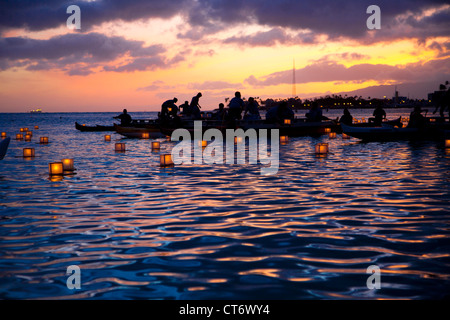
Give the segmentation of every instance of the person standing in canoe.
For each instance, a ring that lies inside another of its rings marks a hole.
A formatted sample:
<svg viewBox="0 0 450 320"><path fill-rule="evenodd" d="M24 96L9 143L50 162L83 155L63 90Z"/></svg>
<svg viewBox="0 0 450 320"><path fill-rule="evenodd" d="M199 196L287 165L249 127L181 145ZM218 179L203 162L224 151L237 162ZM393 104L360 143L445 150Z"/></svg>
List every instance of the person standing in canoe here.
<svg viewBox="0 0 450 320"><path fill-rule="evenodd" d="M202 98L202 93L199 92L197 95L192 98L190 105L190 110L193 117L197 120L201 119L201 115L200 111L201 107L199 104L199 100L201 96Z"/></svg>
<svg viewBox="0 0 450 320"><path fill-rule="evenodd" d="M159 116L161 120L168 120L173 112L175 112L175 114L178 110L178 106L177 108L176 104L178 100L177 98L173 98L173 99L165 101L162 105L161 107L161 111Z"/></svg>
<svg viewBox="0 0 450 320"><path fill-rule="evenodd" d="M128 114L127 109L123 109L123 113L117 116L113 117L115 119L120 119L121 121L121 126L127 126L131 124L132 120L131 116Z"/></svg>

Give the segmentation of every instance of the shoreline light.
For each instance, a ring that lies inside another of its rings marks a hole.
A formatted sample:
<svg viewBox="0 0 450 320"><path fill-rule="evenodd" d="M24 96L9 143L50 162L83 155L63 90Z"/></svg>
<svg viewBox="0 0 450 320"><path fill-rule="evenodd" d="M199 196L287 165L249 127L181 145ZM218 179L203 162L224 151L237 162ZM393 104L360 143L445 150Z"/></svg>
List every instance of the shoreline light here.
<svg viewBox="0 0 450 320"><path fill-rule="evenodd" d="M74 171L74 160L72 159L62 159L61 161L63 165L63 171Z"/></svg>
<svg viewBox="0 0 450 320"><path fill-rule="evenodd" d="M64 173L63 167L63 163L61 162L52 162L54 163L49 163L49 172L50 176L62 176Z"/></svg>
<svg viewBox="0 0 450 320"><path fill-rule="evenodd" d="M30 158L35 157L35 149L33 148L23 148L23 158Z"/></svg>
<svg viewBox="0 0 450 320"><path fill-rule="evenodd" d="M160 142L158 141L153 141L151 145L152 151L160 150Z"/></svg>
<svg viewBox="0 0 450 320"><path fill-rule="evenodd" d="M111 135L105 135L104 138L104 140L108 142L111 141Z"/></svg>
<svg viewBox="0 0 450 320"><path fill-rule="evenodd" d="M125 144L126 143L116 143L115 146L115 151L118 152L124 152L126 151Z"/></svg>
<svg viewBox="0 0 450 320"><path fill-rule="evenodd" d="M163 167L167 167L174 166L173 160L172 159L172 155L170 154L164 154L160 155L160 166Z"/></svg>
<svg viewBox="0 0 450 320"><path fill-rule="evenodd" d="M328 143L317 143L315 147L315 153L319 155L324 155L328 153L329 149L329 147Z"/></svg>
<svg viewBox="0 0 450 320"><path fill-rule="evenodd" d="M336 137L336 132L330 132L329 135L329 139L335 139Z"/></svg>
<svg viewBox="0 0 450 320"><path fill-rule="evenodd" d="M43 144L48 144L49 140L49 138L47 137L40 137L40 143Z"/></svg>

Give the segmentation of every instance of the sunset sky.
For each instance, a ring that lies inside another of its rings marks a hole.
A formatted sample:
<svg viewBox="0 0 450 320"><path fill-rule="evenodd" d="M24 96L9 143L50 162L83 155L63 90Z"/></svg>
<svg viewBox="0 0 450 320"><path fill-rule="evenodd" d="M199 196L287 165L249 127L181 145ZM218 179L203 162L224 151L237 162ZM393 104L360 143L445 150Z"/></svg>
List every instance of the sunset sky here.
<svg viewBox="0 0 450 320"><path fill-rule="evenodd" d="M292 96L292 71L294 58L296 70L296 92L300 99L384 85L397 85L401 94L416 98L426 98L426 94L450 78L450 5L448 1L384 0L380 1L320 0L310 1L290 0L167 0L29 1L0 1L0 112L27 112L38 107L48 112L101 111L157 111L165 100L178 96L179 103L189 100L198 92L204 93L200 103L204 110L211 110L239 89L244 97L283 98ZM381 30L367 30L366 22L370 15L366 13L367 6L377 4L381 10ZM81 30L71 30L66 25L68 5L77 4L81 10ZM393 96L393 87L383 87L387 96Z"/></svg>

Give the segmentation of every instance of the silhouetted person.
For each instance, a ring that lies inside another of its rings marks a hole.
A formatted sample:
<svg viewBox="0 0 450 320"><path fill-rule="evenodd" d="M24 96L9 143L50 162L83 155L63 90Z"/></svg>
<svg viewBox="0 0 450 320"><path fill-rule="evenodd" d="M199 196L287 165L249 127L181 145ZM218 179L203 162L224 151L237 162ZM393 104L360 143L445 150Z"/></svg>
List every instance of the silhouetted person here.
<svg viewBox="0 0 450 320"><path fill-rule="evenodd" d="M179 106L179 108L182 114L186 115L190 115L189 102L187 101L185 101L185 103Z"/></svg>
<svg viewBox="0 0 450 320"><path fill-rule="evenodd" d="M177 112L178 108L175 103L179 100L177 98L173 98L173 99L165 101L162 105L161 108L160 117L162 120L166 120L170 119L170 117L174 109L175 109L175 113Z"/></svg>
<svg viewBox="0 0 450 320"><path fill-rule="evenodd" d="M311 110L307 113L305 115L307 119L308 122L321 122L322 120L322 110L318 104L318 103L314 101L312 104Z"/></svg>
<svg viewBox="0 0 450 320"><path fill-rule="evenodd" d="M426 120L422 113L422 112L426 110L422 110L420 106L415 106L413 112L411 112L410 117L407 128L421 128L425 126Z"/></svg>
<svg viewBox="0 0 450 320"><path fill-rule="evenodd" d="M247 104L245 108L244 116L244 120L257 120L261 119L259 111L259 105L256 100L252 97L250 97Z"/></svg>
<svg viewBox="0 0 450 320"><path fill-rule="evenodd" d="M121 121L121 126L127 126L131 124L132 120L131 116L127 113L127 109L123 109L123 113L117 116L113 117L115 119L120 119Z"/></svg>
<svg viewBox="0 0 450 320"><path fill-rule="evenodd" d="M266 116L266 122L271 123L276 123L283 124L285 119L293 119L294 117L294 113L285 100L278 105L273 107L267 111Z"/></svg>
<svg viewBox="0 0 450 320"><path fill-rule="evenodd" d="M201 96L202 98L202 94L199 92L197 95L192 98L189 108L190 108L191 114L194 118L195 119L201 119L201 115L200 111L201 107L199 104L199 100Z"/></svg>
<svg viewBox="0 0 450 320"><path fill-rule="evenodd" d="M432 113L435 114L439 108L439 113L441 118L445 118L445 112L446 108L449 108L449 117L450 115L450 87L446 92L441 89L445 89L445 85L441 85L440 89L442 90L437 92L436 91L433 95L432 102L436 105L436 109Z"/></svg>
<svg viewBox="0 0 450 320"><path fill-rule="evenodd" d="M239 92L235 92L235 97L230 100L229 107L228 116L230 120L240 120L242 111L244 109L245 105L244 101L241 98L241 93Z"/></svg>
<svg viewBox="0 0 450 320"><path fill-rule="evenodd" d="M224 104L220 102L218 111L216 111L213 115L213 119L218 120L224 121L223 120L227 118L227 113L224 107Z"/></svg>
<svg viewBox="0 0 450 320"><path fill-rule="evenodd" d="M374 119L373 121L375 126L381 126L383 119L386 119L386 113L382 106L377 106L374 111L373 113Z"/></svg>
<svg viewBox="0 0 450 320"><path fill-rule="evenodd" d="M344 108L343 113L343 117L342 115L339 121L339 122L348 125L352 125L353 121L353 118L348 109L349 108Z"/></svg>

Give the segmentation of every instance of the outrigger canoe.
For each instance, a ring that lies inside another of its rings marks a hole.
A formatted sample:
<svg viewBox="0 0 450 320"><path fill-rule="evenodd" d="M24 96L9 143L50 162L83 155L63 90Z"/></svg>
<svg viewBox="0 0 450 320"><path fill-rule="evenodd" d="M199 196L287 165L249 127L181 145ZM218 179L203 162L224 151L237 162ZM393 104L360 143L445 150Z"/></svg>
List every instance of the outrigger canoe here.
<svg viewBox="0 0 450 320"><path fill-rule="evenodd" d="M448 127L447 129L443 126L426 126L422 128L398 128L392 125L384 124L380 127L367 127L349 126L341 123L343 133L353 137L361 139L365 141L387 141L410 140L434 140L439 139L448 134Z"/></svg>
<svg viewBox="0 0 450 320"><path fill-rule="evenodd" d="M4 139L0 142L0 160L2 160L5 156L11 139L12 138L8 137Z"/></svg>
<svg viewBox="0 0 450 320"><path fill-rule="evenodd" d="M100 126L102 125L90 126L82 125L76 122L75 121L75 126L77 130L84 132L92 132L111 131L115 131L114 125L112 126Z"/></svg>
<svg viewBox="0 0 450 320"><path fill-rule="evenodd" d="M144 134L148 134L147 138L153 139L165 137L165 135L161 133L159 126L155 124L151 124L147 123L148 124L143 124L139 126L128 126L130 127L120 126L115 124L114 127L116 132L128 138L144 138L147 136Z"/></svg>

